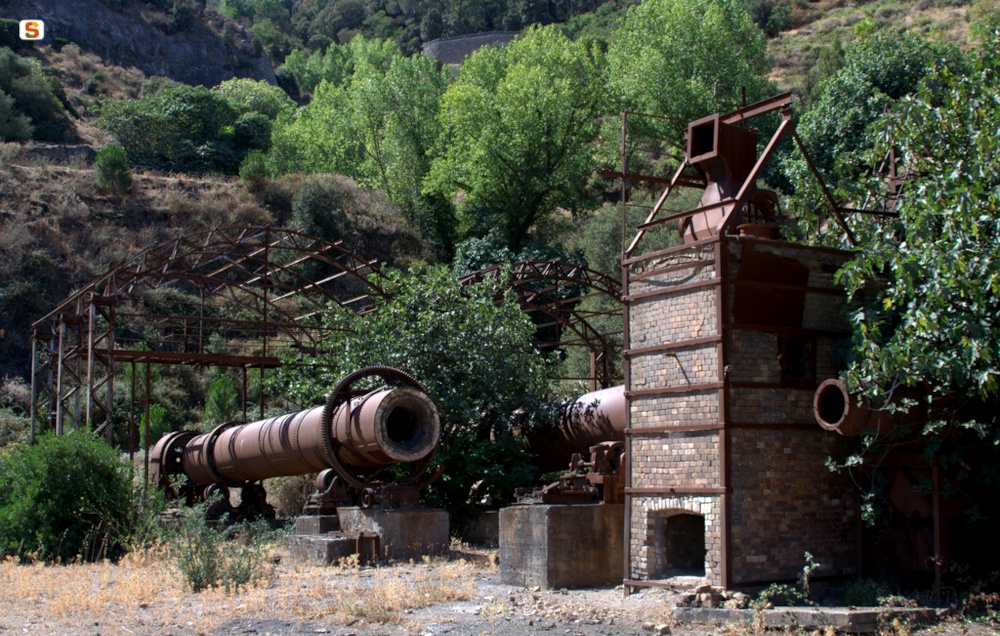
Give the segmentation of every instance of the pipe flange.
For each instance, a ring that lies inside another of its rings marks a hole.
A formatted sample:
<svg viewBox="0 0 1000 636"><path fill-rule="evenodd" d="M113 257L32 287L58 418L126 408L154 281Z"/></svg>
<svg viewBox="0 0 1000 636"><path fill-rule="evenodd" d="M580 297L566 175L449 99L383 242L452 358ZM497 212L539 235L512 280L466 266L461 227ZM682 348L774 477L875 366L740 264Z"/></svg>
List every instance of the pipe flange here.
<svg viewBox="0 0 1000 636"><path fill-rule="evenodd" d="M369 486L368 482L355 475L340 461L338 453L340 443L333 436L333 416L342 404L349 403L353 395L352 387L355 383L373 376L380 377L385 384L402 384L426 393L421 384L409 374L397 368L381 365L377 365L362 368L347 375L336 385L329 395L323 409L321 423L321 441L324 455L331 466L343 479L360 490L363 490ZM433 454L425 460L429 461ZM426 470L426 465L420 472Z"/></svg>
<svg viewBox="0 0 1000 636"><path fill-rule="evenodd" d="M215 464L214 451L214 446L221 433L230 428L244 424L236 420L219 425L210 432L205 444L206 470L216 483L229 487L237 487L242 484L236 481L227 479L219 473Z"/></svg>

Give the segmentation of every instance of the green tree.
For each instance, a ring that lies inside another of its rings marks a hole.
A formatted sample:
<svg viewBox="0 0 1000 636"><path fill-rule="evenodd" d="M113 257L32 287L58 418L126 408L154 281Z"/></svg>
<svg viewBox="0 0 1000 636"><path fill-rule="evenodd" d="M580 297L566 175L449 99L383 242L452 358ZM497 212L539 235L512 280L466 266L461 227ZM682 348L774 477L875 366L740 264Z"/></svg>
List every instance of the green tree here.
<svg viewBox="0 0 1000 636"><path fill-rule="evenodd" d="M242 419L242 412L240 406L240 397L231 378L224 373L220 373L211 380L206 394L203 424L210 427Z"/></svg>
<svg viewBox="0 0 1000 636"><path fill-rule="evenodd" d="M244 115L251 112L262 114L271 120L290 113L295 109L296 105L280 88L273 86L262 80L257 81L243 78L236 78L226 81L212 89L216 93L220 94L234 111L240 115Z"/></svg>
<svg viewBox="0 0 1000 636"><path fill-rule="evenodd" d="M422 182L430 167L430 150L439 134L437 112L448 78L434 61L424 56L404 58L392 42L359 38L346 47L330 47L325 55L315 54L306 60L299 58L290 59L289 64L311 68L322 77L311 102L292 118L280 121L274 133L269 165L273 172L330 172L350 176L369 188L380 188L398 206L408 220L430 243L439 257L448 258L452 249L454 221L448 202L421 192ZM302 79L306 86L313 80Z"/></svg>
<svg viewBox="0 0 1000 636"><path fill-rule="evenodd" d="M119 196L123 196L132 190L132 173L125 150L122 146L115 144L109 144L99 150L96 154L94 165L97 177L98 187L102 190Z"/></svg>
<svg viewBox="0 0 1000 636"><path fill-rule="evenodd" d="M448 269L438 266L417 274L389 270L387 280L382 283L389 297L375 311L360 317L351 312L332 310L323 320L325 325L336 328L316 361L330 366L308 370L283 368L270 379L301 403L317 403L344 374L374 363L393 366L409 372L422 383L440 411L444 432L436 462L445 467L445 474L431 488L429 500L450 510L454 524L460 525L476 513L477 503L468 503L473 483L484 480L476 499L489 494L495 503L510 501L515 486L523 485L531 479L531 469L524 451L509 435L517 411L534 409L547 392L546 363L530 345L535 328L500 281L488 282L473 288L463 288Z"/></svg>
<svg viewBox="0 0 1000 636"><path fill-rule="evenodd" d="M248 112L240 119L240 114L221 93L201 87L180 85L168 87L154 94L147 95L138 100L118 100L105 105L98 121L99 126L113 135L125 149L130 160L137 164L151 167L193 172L219 171L234 174L246 154L255 146L268 143L267 134L260 134L262 113Z"/></svg>
<svg viewBox="0 0 1000 636"><path fill-rule="evenodd" d="M64 106L59 98L58 83L46 77L38 61L19 56L7 47L0 47L0 136L23 139L25 129L24 118L28 119L33 129L30 134L37 140L62 142L72 128Z"/></svg>
<svg viewBox="0 0 1000 636"><path fill-rule="evenodd" d="M17 112L13 98L0 90L0 141L21 141L30 139L34 128L29 117Z"/></svg>
<svg viewBox="0 0 1000 636"><path fill-rule="evenodd" d="M606 82L617 103L616 111L627 110L678 118L680 122L666 127L661 133L675 142L681 142L687 122L716 112L730 110L740 101L736 86L745 86L749 104L763 97L767 88L766 76L769 71L765 37L748 14L744 0L648 0L630 9L623 23L615 33L608 52Z"/></svg>
<svg viewBox="0 0 1000 636"><path fill-rule="evenodd" d="M962 75L943 68L915 96L898 101L892 113L878 122L869 159L878 158L894 147L910 175L898 204L898 218L887 223L859 222L854 227L860 245L856 255L838 274L853 300L854 358L847 371L849 385L882 405L904 387L930 401L947 405L918 430L935 464L953 467L959 477L974 471L973 483L998 485L995 458L981 462L971 458L973 452L993 452L1000 440L995 418L1000 371L1000 224L1000 90L1000 30L993 28L972 60L970 73ZM971 430L990 443L979 442L962 451L945 432L956 428ZM882 196L881 184L869 183L873 197ZM897 402L903 409L914 405L913 399Z"/></svg>
<svg viewBox="0 0 1000 636"><path fill-rule="evenodd" d="M131 481L129 472L115 450L91 434L75 432L61 436L47 434L40 437L35 445L12 444L0 450L0 540L0 553L8 553L22 559L37 557L46 561L68 562L78 558L89 560L118 557L122 552L121 531L130 515Z"/></svg>
<svg viewBox="0 0 1000 636"><path fill-rule="evenodd" d="M600 81L600 58L580 44L572 42L553 27L533 28L505 48L483 47L466 60L457 79L443 96L440 118L444 131L440 144L440 154L433 162L426 188L450 196L457 192L463 192L462 221L472 234L482 236L494 229L513 252L519 252L529 239L529 230L547 222L557 207L578 211L585 206L585 183L594 166L590 143L595 139L603 102Z"/></svg>
<svg viewBox="0 0 1000 636"><path fill-rule="evenodd" d="M933 43L914 33L883 30L863 39L847 50L842 68L818 87L819 96L814 105L802 118L798 131L811 157L833 186L852 179L869 167L866 156L872 145L865 142L865 130L870 125L899 99L916 91L922 82L937 65L945 64L957 69L961 67L961 56L957 48L952 45Z"/></svg>

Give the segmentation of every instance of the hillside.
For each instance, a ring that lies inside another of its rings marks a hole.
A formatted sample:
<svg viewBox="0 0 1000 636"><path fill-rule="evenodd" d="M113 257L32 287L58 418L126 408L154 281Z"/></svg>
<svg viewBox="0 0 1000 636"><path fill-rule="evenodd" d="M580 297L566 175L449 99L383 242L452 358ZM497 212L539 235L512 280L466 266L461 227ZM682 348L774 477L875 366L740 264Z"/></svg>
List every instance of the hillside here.
<svg viewBox="0 0 1000 636"><path fill-rule="evenodd" d="M272 66L257 40L241 26L227 20L217 12L196 8L193 3L187 11L154 9L155 4L131 0L116 3L99 0L5 0L0 11L0 18L20 19L37 17L45 20L47 42L74 42L83 50L94 53L106 63L137 70L149 76L162 75L184 83L213 86L233 77L244 77L275 82Z"/></svg>
<svg viewBox="0 0 1000 636"><path fill-rule="evenodd" d="M771 79L783 90L801 90L809 85L809 71L815 66L821 50L837 44L847 45L854 40L856 29L872 28L876 29L893 28L916 32L929 39L954 43L965 49L968 45L970 20L980 15L996 0L989 0L976 4L969 0L923 0L916 2L897 0L876 0L872 2L850 2L843 0L817 0L809 2L791 2L792 8L782 29L768 42L768 52L772 63Z"/></svg>

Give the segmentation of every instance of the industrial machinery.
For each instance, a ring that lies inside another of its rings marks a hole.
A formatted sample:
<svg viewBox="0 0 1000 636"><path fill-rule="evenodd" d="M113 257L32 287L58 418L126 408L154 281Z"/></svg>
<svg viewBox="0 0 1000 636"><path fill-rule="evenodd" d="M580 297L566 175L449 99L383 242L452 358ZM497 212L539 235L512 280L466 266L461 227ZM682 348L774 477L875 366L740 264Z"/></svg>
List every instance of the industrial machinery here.
<svg viewBox="0 0 1000 636"><path fill-rule="evenodd" d="M622 503L624 495L624 477L626 473L624 446L626 404L623 385L586 393L568 405L563 412L557 425L549 429L529 431L525 436L527 448L538 455L540 468L545 472L564 468L569 457L569 468L554 482L539 490L518 489L517 496L519 503L538 501L548 504L581 503Z"/></svg>
<svg viewBox="0 0 1000 636"><path fill-rule="evenodd" d="M150 460L152 481L175 495L194 500L219 492L223 495L214 514L235 513L237 517L274 516L260 482L266 478L317 473L316 490L306 504L305 514L331 514L337 506L358 503L363 506L416 504L418 489L432 482L440 473L427 473L441 433L438 411L417 381L405 372L389 367L376 366L353 372L338 383L323 406L249 423L229 422L206 433L183 431L168 433L153 446ZM404 477L386 477L383 470L392 465L410 463L410 474ZM227 509L229 488L241 488L241 504L237 510ZM374 377L384 385L371 391L355 387L370 385ZM177 476L187 477L178 492L173 492Z"/></svg>

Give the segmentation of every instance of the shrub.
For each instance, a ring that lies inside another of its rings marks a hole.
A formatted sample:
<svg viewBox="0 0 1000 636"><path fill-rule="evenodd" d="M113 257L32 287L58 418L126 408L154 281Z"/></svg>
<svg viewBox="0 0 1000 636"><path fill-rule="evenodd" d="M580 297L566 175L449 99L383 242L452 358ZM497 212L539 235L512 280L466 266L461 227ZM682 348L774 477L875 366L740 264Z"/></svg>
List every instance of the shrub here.
<svg viewBox="0 0 1000 636"><path fill-rule="evenodd" d="M47 561L67 562L77 559L91 560L117 557L122 554L121 531L124 522L130 518L132 497L129 471L112 448L91 434L77 431L60 437L51 433L41 436L35 445L13 444L0 451L0 550L23 559L37 558Z"/></svg>
<svg viewBox="0 0 1000 636"><path fill-rule="evenodd" d="M226 529L211 526L205 517L205 504L183 509L168 541L174 560L174 566L187 585L195 592L218 587L233 591L265 579L271 574L273 567L268 558L268 541L274 536L265 522L244 523Z"/></svg>
<svg viewBox="0 0 1000 636"><path fill-rule="evenodd" d="M72 127L63 104L59 98L60 89L58 83L46 77L39 63L35 60L19 56L7 47L0 47L0 95L5 95L14 100L5 106L0 104L0 127L4 126L4 111L8 112L8 117L22 116L28 119L33 127L32 134L35 140L62 142ZM6 137L11 140L18 137Z"/></svg>
<svg viewBox="0 0 1000 636"><path fill-rule="evenodd" d="M117 144L110 144L100 149L96 154L95 165L98 186L102 191L121 196L128 194L132 188L133 182L131 168L124 148Z"/></svg>
<svg viewBox="0 0 1000 636"><path fill-rule="evenodd" d="M269 176L266 165L266 156L261 150L254 150L249 153L242 163L239 170L239 175L241 179L246 185L249 191L256 193L262 190L266 183Z"/></svg>
<svg viewBox="0 0 1000 636"><path fill-rule="evenodd" d="M331 241L346 237L348 226L346 207L348 203L348 194L335 177L328 175L317 175L304 182L292 201L292 211L291 226L296 229L301 228L307 233Z"/></svg>

